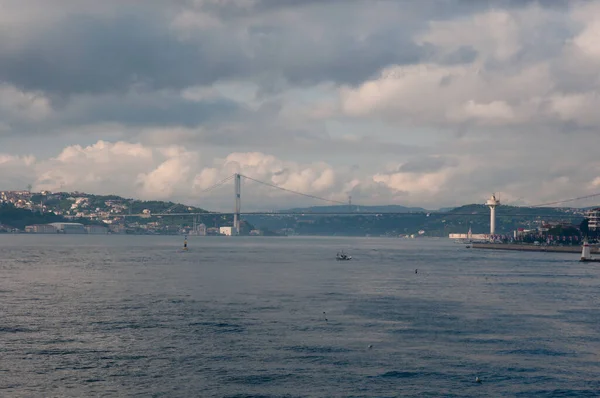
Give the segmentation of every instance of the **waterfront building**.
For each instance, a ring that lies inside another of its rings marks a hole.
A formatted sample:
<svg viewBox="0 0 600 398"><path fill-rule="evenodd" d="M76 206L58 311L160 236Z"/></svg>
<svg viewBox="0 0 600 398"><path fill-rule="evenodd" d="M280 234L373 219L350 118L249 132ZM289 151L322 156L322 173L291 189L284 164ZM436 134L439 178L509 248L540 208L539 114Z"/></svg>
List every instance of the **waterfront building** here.
<svg viewBox="0 0 600 398"><path fill-rule="evenodd" d="M73 234L86 234L87 232L83 224L79 223L59 222L58 222L48 224L55 227L58 233Z"/></svg>
<svg viewBox="0 0 600 398"><path fill-rule="evenodd" d="M600 208L595 208L589 210L586 215L589 221L588 226L590 231L600 231Z"/></svg>
<svg viewBox="0 0 600 398"><path fill-rule="evenodd" d="M85 229L88 234L104 234L102 235L108 234L108 228L104 226L98 225L89 225L85 227Z"/></svg>
<svg viewBox="0 0 600 398"><path fill-rule="evenodd" d="M46 233L44 234L52 233L56 233L57 229L52 225L46 224L33 224L35 225L30 225L25 227L25 232L28 233Z"/></svg>
<svg viewBox="0 0 600 398"><path fill-rule="evenodd" d="M233 227L229 227L229 226L227 227L220 227L219 231L221 235L230 236L231 236L233 231Z"/></svg>

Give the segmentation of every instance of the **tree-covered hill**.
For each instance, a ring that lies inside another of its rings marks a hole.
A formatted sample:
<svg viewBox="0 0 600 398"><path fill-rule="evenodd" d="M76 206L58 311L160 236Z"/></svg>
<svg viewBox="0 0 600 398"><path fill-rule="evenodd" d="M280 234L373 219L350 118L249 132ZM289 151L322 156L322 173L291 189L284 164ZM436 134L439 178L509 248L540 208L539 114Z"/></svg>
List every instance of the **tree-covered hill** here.
<svg viewBox="0 0 600 398"><path fill-rule="evenodd" d="M10 227L22 230L28 225L39 224L44 224L56 222L79 222L83 224L92 224L92 222L84 219L70 220L50 212L46 213L18 208L9 203L2 203L0 206L0 224L6 225Z"/></svg>

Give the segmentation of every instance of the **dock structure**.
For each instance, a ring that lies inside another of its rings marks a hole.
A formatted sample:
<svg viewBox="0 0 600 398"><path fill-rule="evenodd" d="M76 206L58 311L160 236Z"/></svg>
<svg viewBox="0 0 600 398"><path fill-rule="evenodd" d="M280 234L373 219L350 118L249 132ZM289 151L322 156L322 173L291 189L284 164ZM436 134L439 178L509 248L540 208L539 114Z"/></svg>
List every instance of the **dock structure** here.
<svg viewBox="0 0 600 398"><path fill-rule="evenodd" d="M482 249L499 250L524 251L545 252L579 253L582 253L582 246L552 246L525 244L481 243L473 243L472 248ZM590 254L596 254L600 255L600 247L596 246L588 246Z"/></svg>

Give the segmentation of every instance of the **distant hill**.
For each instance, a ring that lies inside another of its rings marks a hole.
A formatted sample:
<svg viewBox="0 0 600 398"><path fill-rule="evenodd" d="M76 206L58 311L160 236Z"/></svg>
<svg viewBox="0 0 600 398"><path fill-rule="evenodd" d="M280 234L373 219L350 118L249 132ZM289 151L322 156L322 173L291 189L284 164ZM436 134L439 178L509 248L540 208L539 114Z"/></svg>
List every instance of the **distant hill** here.
<svg viewBox="0 0 600 398"><path fill-rule="evenodd" d="M354 216L338 215L319 216L318 211L308 212L311 208L290 210L304 212L304 215L288 216L275 214L268 216L251 216L243 217L259 227L266 227L275 230L287 227L302 235L345 235L350 236L381 235L396 236L402 234L417 234L421 229L426 236L440 236L447 237L449 233L467 233L470 227L473 233L490 233L490 210L486 205L471 204L444 211L428 211L421 208L410 208L399 206L383 206L361 207L361 211L381 213L380 215L358 215ZM501 234L510 234L519 227L532 228L539 226L541 221L550 222L568 222L578 225L584 217L580 209L560 208L534 208L507 206L499 206L496 212L496 233ZM318 208L322 212L339 211L348 206L326 206ZM385 214L387 210L396 214Z"/></svg>
<svg viewBox="0 0 600 398"><path fill-rule="evenodd" d="M57 215L51 212L43 213L26 209L17 208L13 205L9 203L0 204L0 224L4 225L22 230L28 225L39 224L44 224L56 222L79 222L85 224L96 224L88 220L69 220L59 215Z"/></svg>
<svg viewBox="0 0 600 398"><path fill-rule="evenodd" d="M317 213L334 213L357 212L391 213L402 213L425 212L430 211L420 207L407 207L399 205L362 206L354 205L333 205L331 206L315 206L303 208L296 208L279 211L282 212Z"/></svg>
<svg viewBox="0 0 600 398"><path fill-rule="evenodd" d="M283 210L277 213L301 213L292 215L278 214L253 215L243 216L243 220L260 228L274 231L283 230L302 235L393 236L421 233L425 236L446 236L450 233L465 233L471 228L473 233L489 233L490 209L482 204L470 204L453 208L444 208L437 210L397 205L364 206L344 205L300 207ZM27 225L69 220L86 224L106 221L126 224L127 230L142 233L178 233L183 226L191 227L195 221L203 223L208 227L231 226L233 217L229 215L210 214L198 207L160 201L143 201L112 195L93 195L80 192L36 193L13 191L4 193L8 202L0 205L0 223L13 228L23 229ZM501 205L497 208L496 230L497 234L509 234L517 228L536 228L542 221L551 222L559 221L578 225L584 217L584 209L537 207L521 207ZM148 209L151 214L164 213L207 213L195 219L185 215L173 217L152 216L129 218L121 217L128 214L139 214ZM375 213L361 215L347 213ZM255 229L252 225L248 225L248 229Z"/></svg>
<svg viewBox="0 0 600 398"><path fill-rule="evenodd" d="M72 198L87 198L87 201L81 205L77 211L82 211L86 213L97 211L109 211L115 214L130 212L134 214L138 214L147 209L154 213L161 213L165 212L176 213L203 213L208 212L201 208L186 205L169 201L145 201L134 199L121 197L116 195L97 195L78 192L74 193L62 192L57 192L49 195L33 194L30 200L35 203L39 203L43 202L48 210L57 212L59 214L67 214L72 207L73 203Z"/></svg>

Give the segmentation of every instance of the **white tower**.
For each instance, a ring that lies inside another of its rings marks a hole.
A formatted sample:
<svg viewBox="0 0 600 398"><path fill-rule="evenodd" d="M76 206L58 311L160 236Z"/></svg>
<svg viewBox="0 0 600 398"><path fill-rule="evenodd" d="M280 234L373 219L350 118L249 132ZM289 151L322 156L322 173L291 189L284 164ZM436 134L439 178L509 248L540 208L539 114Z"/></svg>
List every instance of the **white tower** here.
<svg viewBox="0 0 600 398"><path fill-rule="evenodd" d="M581 261L585 261L590 259L591 257L589 244L587 238L588 237L584 238L581 256Z"/></svg>
<svg viewBox="0 0 600 398"><path fill-rule="evenodd" d="M494 194L487 200L486 204L490 209L491 210L490 215L490 235L494 235L495 233L495 210L496 206L500 205L500 201L496 198Z"/></svg>

